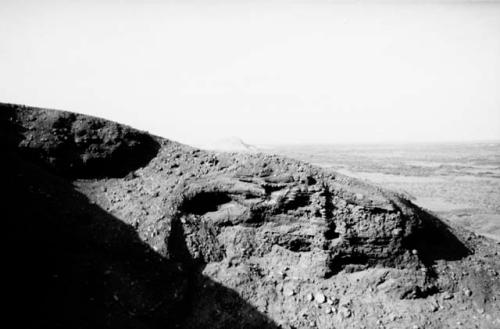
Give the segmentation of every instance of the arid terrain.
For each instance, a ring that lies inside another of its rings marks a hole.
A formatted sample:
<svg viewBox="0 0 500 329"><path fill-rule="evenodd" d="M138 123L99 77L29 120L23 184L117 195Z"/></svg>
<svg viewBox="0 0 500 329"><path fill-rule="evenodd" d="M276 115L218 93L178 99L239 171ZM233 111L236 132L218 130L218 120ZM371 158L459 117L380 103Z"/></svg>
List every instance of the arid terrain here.
<svg viewBox="0 0 500 329"><path fill-rule="evenodd" d="M496 241L473 233L420 208L401 193L393 192L354 178L304 162L268 154L207 152L111 122L73 113L6 104L0 104L0 137L5 151L3 175L8 243L11 247L8 258L8 313L20 328L416 328L500 328L500 246Z"/></svg>
<svg viewBox="0 0 500 329"><path fill-rule="evenodd" d="M403 193L416 204L475 232L500 241L500 142L471 142L469 143L449 143L391 144L339 145L280 146L262 150L268 152L287 156L312 163L322 167L346 174Z"/></svg>

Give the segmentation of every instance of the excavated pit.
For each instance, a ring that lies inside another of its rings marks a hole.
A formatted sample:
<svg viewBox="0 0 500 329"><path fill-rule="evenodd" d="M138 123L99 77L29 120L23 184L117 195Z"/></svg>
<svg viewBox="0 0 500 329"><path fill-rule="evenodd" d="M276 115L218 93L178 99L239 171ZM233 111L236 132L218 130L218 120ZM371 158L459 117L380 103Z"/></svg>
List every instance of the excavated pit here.
<svg viewBox="0 0 500 329"><path fill-rule="evenodd" d="M193 197L186 200L181 207L181 211L185 213L189 213L197 215L202 215L211 212L217 211L221 205L229 203L231 199L228 194L221 192L204 192L197 194Z"/></svg>

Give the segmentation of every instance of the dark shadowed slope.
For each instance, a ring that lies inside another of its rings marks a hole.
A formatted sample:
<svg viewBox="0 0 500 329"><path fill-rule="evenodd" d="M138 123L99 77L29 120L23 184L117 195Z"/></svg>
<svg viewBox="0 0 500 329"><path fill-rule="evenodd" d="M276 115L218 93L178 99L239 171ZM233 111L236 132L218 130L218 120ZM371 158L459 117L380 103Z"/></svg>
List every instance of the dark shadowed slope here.
<svg viewBox="0 0 500 329"><path fill-rule="evenodd" d="M49 173L40 167L24 161L10 151L7 155L8 162L1 180L10 188L5 201L7 231L7 245L11 246L9 255L11 276L8 282L12 289L9 300L18 328L173 328L181 327L201 284L208 286L207 293L216 296L216 300L224 300L226 304L220 309L225 320L220 327L231 328L244 324L248 328L275 328L272 322L239 297L235 292L201 275L189 259L189 254L167 260L138 238L135 230L90 201L73 187L71 183ZM184 250L182 232L178 232L176 250Z"/></svg>
<svg viewBox="0 0 500 329"><path fill-rule="evenodd" d="M82 161L79 171L68 171L64 164L53 166L45 161L47 156L55 156L63 151L50 146L47 151L26 152L12 147L14 141L21 143L26 135L11 126L6 129L4 120L1 127L9 132L9 143L4 146L4 167L2 180L8 189L4 209L7 237L7 245L11 247L9 255L9 283L12 290L8 294L12 317L19 328L180 328L184 320L189 315L189 307L201 283L209 287L207 291L225 302L222 327L229 328L244 324L248 328L275 328L272 322L239 297L235 292L202 276L193 266L188 254L168 260L138 238L137 232L133 228L104 210L75 189L70 181L47 171L64 174L103 177L107 174L113 176L126 174L138 166L128 167L132 162L118 163L113 152L103 151L99 159L103 166L91 166L90 172ZM175 249L184 250L182 236L175 235L180 238ZM125 168L119 167L116 172L109 173L111 166L124 164ZM13 117L12 106L7 113L9 120ZM48 133L47 125L43 125L43 134ZM69 152L87 151L83 149L76 149ZM141 157L146 154L140 151L137 156ZM36 115L34 121L42 121ZM88 131L89 136L96 131ZM76 158L80 155L71 154Z"/></svg>

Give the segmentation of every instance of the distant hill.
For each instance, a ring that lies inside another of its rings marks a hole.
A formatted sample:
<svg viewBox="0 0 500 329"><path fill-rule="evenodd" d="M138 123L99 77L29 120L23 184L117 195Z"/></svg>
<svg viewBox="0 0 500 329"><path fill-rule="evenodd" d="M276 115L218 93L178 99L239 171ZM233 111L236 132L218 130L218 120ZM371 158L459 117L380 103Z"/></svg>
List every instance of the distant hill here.
<svg viewBox="0 0 500 329"><path fill-rule="evenodd" d="M228 138L217 139L219 140L210 141L206 143L197 146L203 149L210 150L232 152L258 152L259 149L255 146L250 144L245 143L241 138L235 137L226 137Z"/></svg>

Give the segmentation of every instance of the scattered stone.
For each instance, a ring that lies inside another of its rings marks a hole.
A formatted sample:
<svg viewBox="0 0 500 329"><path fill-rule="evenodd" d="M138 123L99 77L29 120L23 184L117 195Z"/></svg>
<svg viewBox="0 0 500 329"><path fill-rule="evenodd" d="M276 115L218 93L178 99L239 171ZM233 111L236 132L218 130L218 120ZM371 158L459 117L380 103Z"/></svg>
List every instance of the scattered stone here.
<svg viewBox="0 0 500 329"><path fill-rule="evenodd" d="M341 306L339 309L339 314L340 314L342 318L349 318L352 314L351 310L348 308L344 306Z"/></svg>
<svg viewBox="0 0 500 329"><path fill-rule="evenodd" d="M285 288L283 294L284 292L284 295L289 297L295 295L295 293L294 289L290 288L286 287L288 288Z"/></svg>
<svg viewBox="0 0 500 329"><path fill-rule="evenodd" d="M444 300L448 300L453 299L453 294L447 291L445 291L444 293L443 291L442 297Z"/></svg>
<svg viewBox="0 0 500 329"><path fill-rule="evenodd" d="M326 298L324 294L320 292L319 292L314 295L314 299L319 303L321 304L325 302L326 300Z"/></svg>

